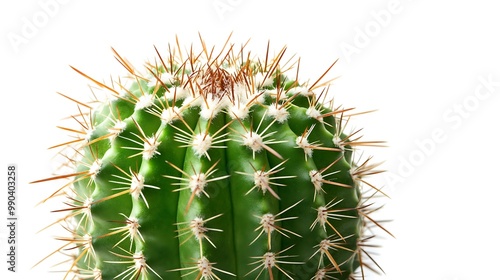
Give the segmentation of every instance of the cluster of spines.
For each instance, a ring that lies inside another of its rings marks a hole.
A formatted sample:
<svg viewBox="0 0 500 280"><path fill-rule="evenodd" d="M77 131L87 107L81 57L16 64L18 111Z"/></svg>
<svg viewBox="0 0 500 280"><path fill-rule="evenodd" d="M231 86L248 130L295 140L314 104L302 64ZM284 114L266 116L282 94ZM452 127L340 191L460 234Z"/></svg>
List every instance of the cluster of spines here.
<svg viewBox="0 0 500 280"><path fill-rule="evenodd" d="M172 50L166 63L158 52L160 63L148 66L149 78L143 77L124 59L116 53L116 57L136 82L131 88L119 85L119 89L105 85L78 71L97 85L111 92L113 99L92 114L81 111L92 107L73 99L79 107L79 115L73 117L82 129L62 128L78 135L77 139L58 145L72 148L80 159L71 158L69 163L78 166L76 172L47 179L75 178L53 195L66 192L69 199L68 208L57 210L69 212L60 221L74 220L67 229L74 235L65 241L79 249L71 268L82 279L99 279L103 276L98 267L108 264L128 264L127 268L115 273L116 278L147 279L149 274L161 275L148 264L142 249L152 252L152 245L145 243L139 220L148 220L143 215L160 184L148 181L148 174L154 167L154 163L162 162L169 168L162 177L172 185L178 197L170 195L171 202L185 195L184 203L174 215L175 222L170 225L179 247L192 240L197 243L197 259L191 260L192 266L170 268L171 272L192 270L185 275L196 274L196 279L219 279L218 274L235 276L233 272L217 268L205 253L218 246L210 238L210 234L223 231L204 224L225 216L222 212L202 217L195 207L205 207L199 198L210 196L205 189L207 184L241 180L246 177L252 184L242 195L260 195L267 205L261 208L269 211L255 216L257 224L252 230L258 233L246 246L251 245L264 238L263 254L251 256L257 260L245 263L247 274L257 279L265 270L272 280L278 272L291 280L294 276L283 267L316 259L318 266L314 279L334 279L346 273L341 267L348 262L368 267L362 259L364 253L362 231L368 222L384 228L369 216L371 211L364 200L358 197L358 204L343 207L343 199L324 190L330 186L359 190L359 184L368 184L376 194L382 191L363 180L365 176L377 173L376 166L366 161L360 165L354 165L352 157L353 148L362 145L381 145L376 141L361 141L352 137L360 131L345 135L343 129L346 109L324 107L312 90L325 85L321 80L331 67L311 86L299 85L297 79L285 80L280 62L286 49L282 49L274 59L268 58L269 48L264 62L238 61L243 49L235 56L232 48L217 55L206 49L204 41L202 53L195 55L191 52L185 61L175 61L182 58L181 51L176 56ZM311 199L315 211L308 230L321 238L308 257L299 259L294 253L304 249L294 243L276 248L272 245L293 236L300 238L305 237L282 224L298 219L299 215L280 217L293 211L304 212L303 208L296 207L305 199ZM232 174L216 172L219 166L233 165L238 156L230 162L220 163L228 146L237 149L250 151L251 158ZM191 154L195 162L172 162L162 157L161 145L173 147ZM303 198L287 191L278 192L276 188L285 188L298 181L306 182L314 188L313 196ZM110 217L123 216L122 220L108 219L102 205L112 200L124 210L132 209L131 213L111 213ZM333 221L347 219L357 220L350 235L343 236ZM299 156L287 157L291 153L301 156L300 162L306 165L305 174L287 173L285 167L297 164ZM95 244L112 236L114 244L96 257ZM104 158L112 153L106 153L110 142L114 142L110 149L120 149L120 160ZM341 251L350 256L340 262L332 255L332 251ZM316 168L312 158L314 152L328 155L315 157L325 162L315 162L323 168ZM341 161L347 161L348 170L333 169ZM297 201L283 208L281 196L288 196L287 201ZM319 129L334 135L325 141ZM290 119L294 120L286 132L282 124ZM100 188L97 181L105 182L107 188ZM241 232L234 237L248 236L249 232ZM355 244L352 249L346 246L348 240ZM93 213L99 213L99 219L93 219ZM138 166L138 157L145 164ZM161 134L170 131L169 138ZM128 193L133 200L125 198ZM95 230L91 236L88 230ZM255 266L248 270L248 264ZM337 180L338 176L348 176Z"/></svg>

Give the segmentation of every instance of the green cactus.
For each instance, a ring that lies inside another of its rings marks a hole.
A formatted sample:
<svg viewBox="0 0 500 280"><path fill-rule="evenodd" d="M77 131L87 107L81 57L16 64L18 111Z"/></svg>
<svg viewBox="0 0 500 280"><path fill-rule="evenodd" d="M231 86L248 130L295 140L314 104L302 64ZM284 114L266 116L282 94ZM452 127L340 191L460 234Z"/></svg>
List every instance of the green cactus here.
<svg viewBox="0 0 500 280"><path fill-rule="evenodd" d="M351 279L364 275L363 270L373 261L366 249L366 240L373 237L364 233L372 224L386 230L368 215L373 211L370 198L383 192L365 181L364 177L378 173L371 161L355 162L353 154L358 145L379 146L381 142L359 140L358 131L351 133L344 132L349 109L334 107L332 102L326 101L329 81L323 82L324 75L311 84L299 81L297 63L283 63L286 47L271 57L268 45L265 57L251 59L250 54L227 43L219 53L207 48L203 40L200 52L182 52L178 44L162 57L157 49L155 63L146 63L146 73L140 73L115 51L116 59L127 69L129 76L109 85L98 81L75 69L107 93L101 101L86 103L67 97L78 105L78 114L72 117L78 124L77 128L62 127L78 137L57 146L74 152L66 165L74 166L74 172L37 181L49 181L66 178L71 180L51 196L66 195L68 199L65 207L57 211L67 213L60 221L71 234L65 239L67 245L58 251L75 248L66 278L83 279Z"/></svg>

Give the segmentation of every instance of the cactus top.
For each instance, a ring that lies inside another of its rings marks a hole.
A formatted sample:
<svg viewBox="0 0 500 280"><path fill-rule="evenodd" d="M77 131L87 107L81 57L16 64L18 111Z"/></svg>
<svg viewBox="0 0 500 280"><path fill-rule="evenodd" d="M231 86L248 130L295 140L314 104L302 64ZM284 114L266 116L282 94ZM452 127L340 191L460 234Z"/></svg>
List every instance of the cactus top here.
<svg viewBox="0 0 500 280"><path fill-rule="evenodd" d="M335 107L328 94L328 81L322 81L335 62L312 84L301 82L298 76L298 62L283 63L286 47L271 57L268 49L264 58L250 58L250 54L226 44L220 52L207 49L202 40L202 51L184 53L178 48L170 48L166 57L159 54L155 61L146 64L146 74L140 73L115 51L116 57L128 72L132 85L125 86L122 79L109 85L98 81L75 69L105 91L106 97L96 102L86 103L67 97L78 104L79 114L71 118L77 121L78 128L62 128L77 135L76 139L54 146L73 151L72 155L65 155L74 171L40 181L70 178L70 182L53 195L63 194L67 196L69 206L59 211L69 213L61 219L70 234L67 246L76 248L67 275L80 279L353 279L375 264L367 249L372 236L365 233L373 225L385 230L378 222L371 218L371 197L383 192L366 181L365 177L379 172L369 159L361 162L354 160L353 153L359 145L380 145L378 141L360 141L359 131L344 132L350 109Z"/></svg>

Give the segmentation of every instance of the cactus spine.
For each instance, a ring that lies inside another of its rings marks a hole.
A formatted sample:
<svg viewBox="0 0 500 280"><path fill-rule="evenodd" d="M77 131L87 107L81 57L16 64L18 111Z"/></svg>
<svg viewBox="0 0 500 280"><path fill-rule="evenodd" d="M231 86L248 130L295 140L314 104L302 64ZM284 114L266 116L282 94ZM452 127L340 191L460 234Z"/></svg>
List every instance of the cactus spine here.
<svg viewBox="0 0 500 280"><path fill-rule="evenodd" d="M49 181L65 178L71 180L53 195L67 195L67 207L59 211L67 213L61 220L70 234L66 248L76 248L66 277L81 279L357 279L371 260L364 245L366 229L372 224L384 228L368 215L372 212L368 199L382 192L366 181L365 177L379 172L371 161L355 162L353 153L358 146L366 145L377 146L380 142L361 141L358 132L348 133L344 131L349 109L334 106L327 100L328 82L323 82L324 74L312 84L299 81L297 64L284 63L285 47L272 57L268 48L264 58L250 58L250 54L226 43L220 53L206 47L202 39L201 52L182 52L179 47L171 48L166 56L158 55L154 62L146 64L146 73L140 73L115 51L115 56L128 72L128 78L108 85L98 81L75 69L107 93L105 98L96 104L80 102L68 97L78 105L77 128L62 128L78 136L74 140L55 146L74 151L67 164L75 167L73 172L38 181Z"/></svg>

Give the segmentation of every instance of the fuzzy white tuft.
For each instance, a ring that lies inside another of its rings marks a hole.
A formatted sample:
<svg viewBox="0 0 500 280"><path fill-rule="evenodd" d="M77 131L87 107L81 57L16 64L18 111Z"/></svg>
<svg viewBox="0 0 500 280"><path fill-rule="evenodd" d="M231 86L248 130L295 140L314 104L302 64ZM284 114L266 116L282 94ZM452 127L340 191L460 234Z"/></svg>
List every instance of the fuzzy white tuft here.
<svg viewBox="0 0 500 280"><path fill-rule="evenodd" d="M296 139L296 144L298 147L303 149L306 156L306 158L308 158L312 157L313 150L311 145L308 141L306 136L298 136Z"/></svg>
<svg viewBox="0 0 500 280"><path fill-rule="evenodd" d="M158 141L157 137L153 136L153 137L148 138L144 141L143 150L143 158L146 160L148 160L155 156L156 154L160 154L157 150L158 146L162 143Z"/></svg>
<svg viewBox="0 0 500 280"><path fill-rule="evenodd" d="M199 197L201 196L201 193L203 193L205 188L207 184L207 179L205 174L203 173L198 173L200 174L195 174L190 177L189 182L189 188L193 194Z"/></svg>
<svg viewBox="0 0 500 280"><path fill-rule="evenodd" d="M121 120L117 120L116 122L115 120L114 126L108 129L109 134L110 132L110 136L109 138L111 141L121 134L126 127L127 124L123 121Z"/></svg>
<svg viewBox="0 0 500 280"><path fill-rule="evenodd" d="M318 192L322 190L323 183L323 179L322 175L319 171L315 170L311 170L310 172L309 170L309 174L311 181L313 184L315 188L316 192Z"/></svg>
<svg viewBox="0 0 500 280"><path fill-rule="evenodd" d="M236 103L235 105L230 106L231 117L234 119L238 119L243 120L247 118L250 112L248 107L244 104L240 103Z"/></svg>
<svg viewBox="0 0 500 280"><path fill-rule="evenodd" d="M263 141L262 137L257 133L253 132L247 132L244 136L243 144L251 149L254 153L262 150L264 144Z"/></svg>
<svg viewBox="0 0 500 280"><path fill-rule="evenodd" d="M100 172L102 164L102 160L98 159L96 159L89 169L89 174L91 175L91 179L94 180L99 172Z"/></svg>
<svg viewBox="0 0 500 280"><path fill-rule="evenodd" d="M212 146L213 138L209 135L204 133L200 133L200 134L195 135L192 142L192 148L196 156L200 157L204 155L208 157L208 151L211 147Z"/></svg>
<svg viewBox="0 0 500 280"><path fill-rule="evenodd" d="M322 114L314 107L310 106L306 111L306 114L311 118L317 119L317 120L322 122L323 120Z"/></svg>
<svg viewBox="0 0 500 280"><path fill-rule="evenodd" d="M283 123L289 118L289 114L290 115L285 106L280 106L274 103L269 106L267 113L270 117L272 117L279 123Z"/></svg>
<svg viewBox="0 0 500 280"><path fill-rule="evenodd" d="M176 120L181 118L182 116L182 110L178 107L174 106L176 107L170 107L166 109L163 110L160 117L162 121L169 124Z"/></svg>
<svg viewBox="0 0 500 280"><path fill-rule="evenodd" d="M145 183L145 179L143 175L139 174L134 174L134 176L132 176L130 187L130 192L131 196L135 199L138 199L142 192L145 186L144 181Z"/></svg>
<svg viewBox="0 0 500 280"><path fill-rule="evenodd" d="M155 98L153 94L146 94L141 96L140 96L135 105L135 110L142 110L140 109L148 108L153 105L154 99Z"/></svg>
<svg viewBox="0 0 500 280"><path fill-rule="evenodd" d="M308 88L300 86L299 86L292 88L287 92L293 95L298 94L304 96L312 96L313 94L313 92L308 90Z"/></svg>
<svg viewBox="0 0 500 280"><path fill-rule="evenodd" d="M272 77L267 77L265 76L269 74L267 73L258 72L254 77L254 81L257 88L259 88L269 86L273 84L273 80Z"/></svg>

